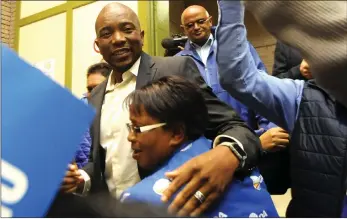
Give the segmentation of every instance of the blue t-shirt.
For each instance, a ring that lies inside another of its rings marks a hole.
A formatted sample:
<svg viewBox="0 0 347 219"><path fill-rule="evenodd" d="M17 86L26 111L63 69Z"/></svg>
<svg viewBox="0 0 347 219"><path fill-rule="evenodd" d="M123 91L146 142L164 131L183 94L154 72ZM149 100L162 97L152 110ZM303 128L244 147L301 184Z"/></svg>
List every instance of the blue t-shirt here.
<svg viewBox="0 0 347 219"><path fill-rule="evenodd" d="M279 217L270 195L267 190L263 178L256 168L250 175L246 177L242 180L234 179L220 199L220 200L213 204L202 216L207 217ZM183 145L165 164L154 173L121 194L121 202L143 202L161 206L166 205L161 200L161 195L171 182L165 177L165 172L171 171L177 168L192 158L210 150L211 146L211 142L204 137L202 137L192 143Z"/></svg>

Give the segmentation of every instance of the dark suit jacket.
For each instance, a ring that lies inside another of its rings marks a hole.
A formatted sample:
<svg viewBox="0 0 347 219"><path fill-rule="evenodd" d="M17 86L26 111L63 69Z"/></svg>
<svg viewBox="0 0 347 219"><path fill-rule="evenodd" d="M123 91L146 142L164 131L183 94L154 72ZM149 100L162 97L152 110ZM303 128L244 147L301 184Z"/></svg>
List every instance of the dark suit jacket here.
<svg viewBox="0 0 347 219"><path fill-rule="evenodd" d="M143 52L141 59L136 84L136 89L140 88L153 80L158 79L164 76L175 75L183 77L197 84L201 87L208 108L209 118L209 124L204 136L213 139L217 136L222 134L234 137L242 143L248 156L245 169L256 165L260 153L260 141L256 136L240 118L232 108L221 101L215 96L210 87L208 87L202 78L196 65L190 57L152 57ZM105 151L100 145L100 122L101 110L104 98L107 81L106 80L94 89L90 97L90 102L96 109L96 116L91 128L92 143L89 163L83 168L90 176L92 185L91 192L106 188L105 181L102 176L105 166ZM140 170L140 174L142 177L147 174Z"/></svg>
<svg viewBox="0 0 347 219"><path fill-rule="evenodd" d="M299 51L279 41L278 40L276 46L275 51L274 62L272 75L277 77L280 78L287 78L305 80L307 79L301 75L300 70L300 65L303 59Z"/></svg>

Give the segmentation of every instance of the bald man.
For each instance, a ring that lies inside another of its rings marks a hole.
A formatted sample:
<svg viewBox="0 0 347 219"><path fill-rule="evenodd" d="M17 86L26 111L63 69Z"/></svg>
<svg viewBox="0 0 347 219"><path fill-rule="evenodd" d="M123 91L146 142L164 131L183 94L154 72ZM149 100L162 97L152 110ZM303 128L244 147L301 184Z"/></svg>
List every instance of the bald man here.
<svg viewBox="0 0 347 219"><path fill-rule="evenodd" d="M69 193L74 192L84 195L106 189L115 197L119 197L122 191L132 186L151 173L142 169L138 169L136 161L132 157L133 152L131 146L137 142L127 142L128 130L126 124L130 124L137 130L136 135L144 135L151 131L150 127L129 120L129 113L123 106L124 99L133 91L142 87L152 81L164 76L175 75L183 77L199 86L205 99L209 115L209 123L205 136L214 140L214 148L208 152L189 161L175 171L167 175L172 181L168 188L163 194L162 201L168 201L171 197L182 185L186 184L185 188L176 196L170 206L170 211L179 213L181 215L198 215L202 212L221 195L234 176L236 169L241 173L245 173L256 164L259 153L260 144L257 138L232 108L219 101L201 77L198 68L192 59L188 57L152 57L142 51L144 32L141 28L137 15L129 8L122 4L113 2L104 7L98 16L95 24L95 28L97 37L95 41L105 61L111 65L113 70L110 76L91 92L90 102L96 109L97 115L91 128L92 145L89 162L82 170L77 170L76 166L70 165L62 186L62 191ZM196 194L205 198L203 203L199 202Z"/></svg>
<svg viewBox="0 0 347 219"><path fill-rule="evenodd" d="M218 98L235 109L242 119L246 121L247 125L256 132L257 136L260 138L262 146L265 151L271 150L275 148L286 146L289 142L289 136L285 131L258 114L241 103L227 93L221 86L219 82L218 69L216 60L217 48L217 41L214 39L215 29L212 25L212 18L204 7L198 5L194 5L185 9L181 16L181 28L189 39L186 43L184 49L175 56L189 56L194 60L199 69L200 73L206 82L212 89ZM265 178L269 178L268 183L269 191L276 194L287 191L287 178L278 174L274 178L273 174L274 170L267 162L271 162L272 159L276 159L280 154L272 155L267 155L261 164L260 169ZM256 65L259 70L266 71L265 67L253 46L249 43L251 54ZM275 181L271 179L276 178ZM277 172L284 172L282 171L276 171ZM280 153L286 153L284 151Z"/></svg>

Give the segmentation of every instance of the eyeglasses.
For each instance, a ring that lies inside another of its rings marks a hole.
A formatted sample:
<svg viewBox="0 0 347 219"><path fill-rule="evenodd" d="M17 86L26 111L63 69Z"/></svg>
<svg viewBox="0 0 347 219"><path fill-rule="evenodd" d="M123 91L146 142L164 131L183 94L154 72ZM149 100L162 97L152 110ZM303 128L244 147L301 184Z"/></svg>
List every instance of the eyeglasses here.
<svg viewBox="0 0 347 219"><path fill-rule="evenodd" d="M126 124L127 127L129 132L137 133L141 133L149 131L163 126L167 124L165 123L161 123L150 125L139 127L133 125L129 123Z"/></svg>
<svg viewBox="0 0 347 219"><path fill-rule="evenodd" d="M195 25L193 24L197 23L199 26L202 25L211 19L211 15L209 18L205 19L200 19L194 22L188 23L189 24L184 24L184 26L188 29L190 29L194 27Z"/></svg>

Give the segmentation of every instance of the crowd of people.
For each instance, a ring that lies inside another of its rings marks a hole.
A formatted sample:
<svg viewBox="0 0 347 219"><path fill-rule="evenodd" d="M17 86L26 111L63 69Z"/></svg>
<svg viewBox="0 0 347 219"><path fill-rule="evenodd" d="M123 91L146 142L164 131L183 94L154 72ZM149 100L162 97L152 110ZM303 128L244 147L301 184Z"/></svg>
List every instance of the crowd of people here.
<svg viewBox="0 0 347 219"><path fill-rule="evenodd" d="M302 44L309 36L289 28L285 31L269 22L269 17L274 16L273 9L284 5L264 2L246 2L219 0L219 24L215 27L207 10L201 6L195 5L186 8L181 15L181 28L188 39L184 47L173 57L153 57L142 51L144 34L137 16L129 7L119 3L110 3L101 10L95 22L96 38L95 43L105 61L90 67L87 72L87 91L82 99L96 108L96 116L90 129L86 131L75 158L68 167L59 192L47 214L51 217L103 216L108 217L126 216L161 217L171 216L212 217L279 217L271 198L271 194L283 194L291 187L292 198L286 213L286 217L347 217L347 115L345 85L339 89L340 83L321 82L328 74L318 61L325 58L306 50L308 46ZM245 6L249 8L256 16L278 39L275 51L273 73L268 72L255 49L247 39L244 17ZM337 55L347 54L338 47L334 69L346 73L347 56L340 60ZM346 21L342 21L336 16L337 27L346 26ZM340 34L336 41L328 43L341 42ZM132 208L141 209L136 213ZM288 8L295 7L289 3Z"/></svg>

